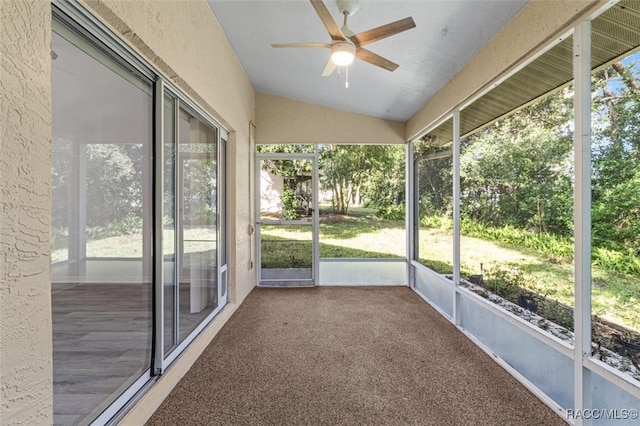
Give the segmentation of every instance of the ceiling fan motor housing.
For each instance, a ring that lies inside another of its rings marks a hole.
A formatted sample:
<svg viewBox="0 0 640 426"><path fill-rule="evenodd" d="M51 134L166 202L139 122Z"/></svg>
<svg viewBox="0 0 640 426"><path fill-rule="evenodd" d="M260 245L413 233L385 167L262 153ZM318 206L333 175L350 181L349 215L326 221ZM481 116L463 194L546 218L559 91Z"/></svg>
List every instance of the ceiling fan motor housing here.
<svg viewBox="0 0 640 426"><path fill-rule="evenodd" d="M337 0L337 2L338 10L342 13L340 14L351 16L356 13L356 12L359 8L359 4L358 0Z"/></svg>

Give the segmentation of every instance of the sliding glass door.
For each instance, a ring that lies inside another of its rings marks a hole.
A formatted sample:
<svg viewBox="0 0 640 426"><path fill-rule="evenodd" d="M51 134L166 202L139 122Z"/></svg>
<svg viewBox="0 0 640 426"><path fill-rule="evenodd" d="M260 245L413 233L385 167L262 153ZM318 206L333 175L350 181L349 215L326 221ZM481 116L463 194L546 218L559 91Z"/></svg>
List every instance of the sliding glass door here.
<svg viewBox="0 0 640 426"><path fill-rule="evenodd" d="M52 41L52 269L54 424L105 424L155 375L161 374L226 304L228 296L227 242L225 181L228 133L189 100L150 71L137 68L112 49L93 38L56 8Z"/></svg>

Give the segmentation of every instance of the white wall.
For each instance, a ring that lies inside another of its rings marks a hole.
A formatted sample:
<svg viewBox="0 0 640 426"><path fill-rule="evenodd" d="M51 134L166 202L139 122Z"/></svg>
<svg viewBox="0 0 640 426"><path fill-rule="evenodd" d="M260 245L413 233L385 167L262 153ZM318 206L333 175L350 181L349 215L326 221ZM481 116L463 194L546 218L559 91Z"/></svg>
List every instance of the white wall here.
<svg viewBox="0 0 640 426"><path fill-rule="evenodd" d="M284 180L282 176L275 175L265 170L260 170L260 211L266 213L277 213L282 211L284 207L281 196L283 191L283 184Z"/></svg>

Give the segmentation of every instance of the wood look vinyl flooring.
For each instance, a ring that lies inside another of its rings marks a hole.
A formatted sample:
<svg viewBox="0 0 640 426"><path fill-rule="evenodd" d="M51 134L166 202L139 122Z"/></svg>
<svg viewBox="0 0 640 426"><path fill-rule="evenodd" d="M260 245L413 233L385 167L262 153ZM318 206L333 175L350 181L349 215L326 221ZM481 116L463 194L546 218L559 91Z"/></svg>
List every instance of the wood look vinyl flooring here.
<svg viewBox="0 0 640 426"><path fill-rule="evenodd" d="M52 286L54 425L79 425L88 424L149 369L151 365L153 311L152 287L150 283L72 283L54 283ZM180 289L180 338L184 338L214 309L215 301L199 313L189 313L189 284L184 282ZM171 335L170 331L164 335Z"/></svg>

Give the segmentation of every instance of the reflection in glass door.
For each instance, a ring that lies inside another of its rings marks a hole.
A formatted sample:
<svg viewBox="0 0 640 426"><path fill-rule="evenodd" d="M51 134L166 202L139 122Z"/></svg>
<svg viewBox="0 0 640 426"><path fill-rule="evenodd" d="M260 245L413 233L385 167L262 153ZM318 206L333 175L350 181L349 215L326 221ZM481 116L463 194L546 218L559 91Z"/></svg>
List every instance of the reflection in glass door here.
<svg viewBox="0 0 640 426"><path fill-rule="evenodd" d="M259 284L265 286L298 286L313 285L317 282L316 275L318 210L314 190L318 186L315 154L258 154L257 170L258 186L260 188L259 199L257 203L259 219L257 224L259 263Z"/></svg>
<svg viewBox="0 0 640 426"><path fill-rule="evenodd" d="M178 304L178 337L181 342L210 313L218 306L217 289L217 131L185 110L181 108L178 132L179 137L178 150L178 171L180 199L178 207L178 213L181 219L178 228L179 283L177 296Z"/></svg>
<svg viewBox="0 0 640 426"><path fill-rule="evenodd" d="M52 310L53 424L88 424L100 416L108 419L112 414L110 407L128 399L127 392L136 392L150 377L153 329L151 266L153 262L152 247L152 185L153 101L151 80L133 74L116 59L101 52L71 29L54 20L51 49L56 54L52 61L52 136L51 145L52 213L51 298Z"/></svg>
<svg viewBox="0 0 640 426"><path fill-rule="evenodd" d="M218 209L224 198L223 180L219 178L219 171L224 172L224 168L219 167L219 147L226 142L219 140L221 131L207 122L177 99L169 96L164 96L164 130L163 165L162 241L164 265L162 270L163 280L163 313L164 335L163 353L166 358L187 341L193 333L218 307L222 306L219 285L220 279L219 264L222 253L218 253L219 237L225 230L224 224L219 221L225 217Z"/></svg>

